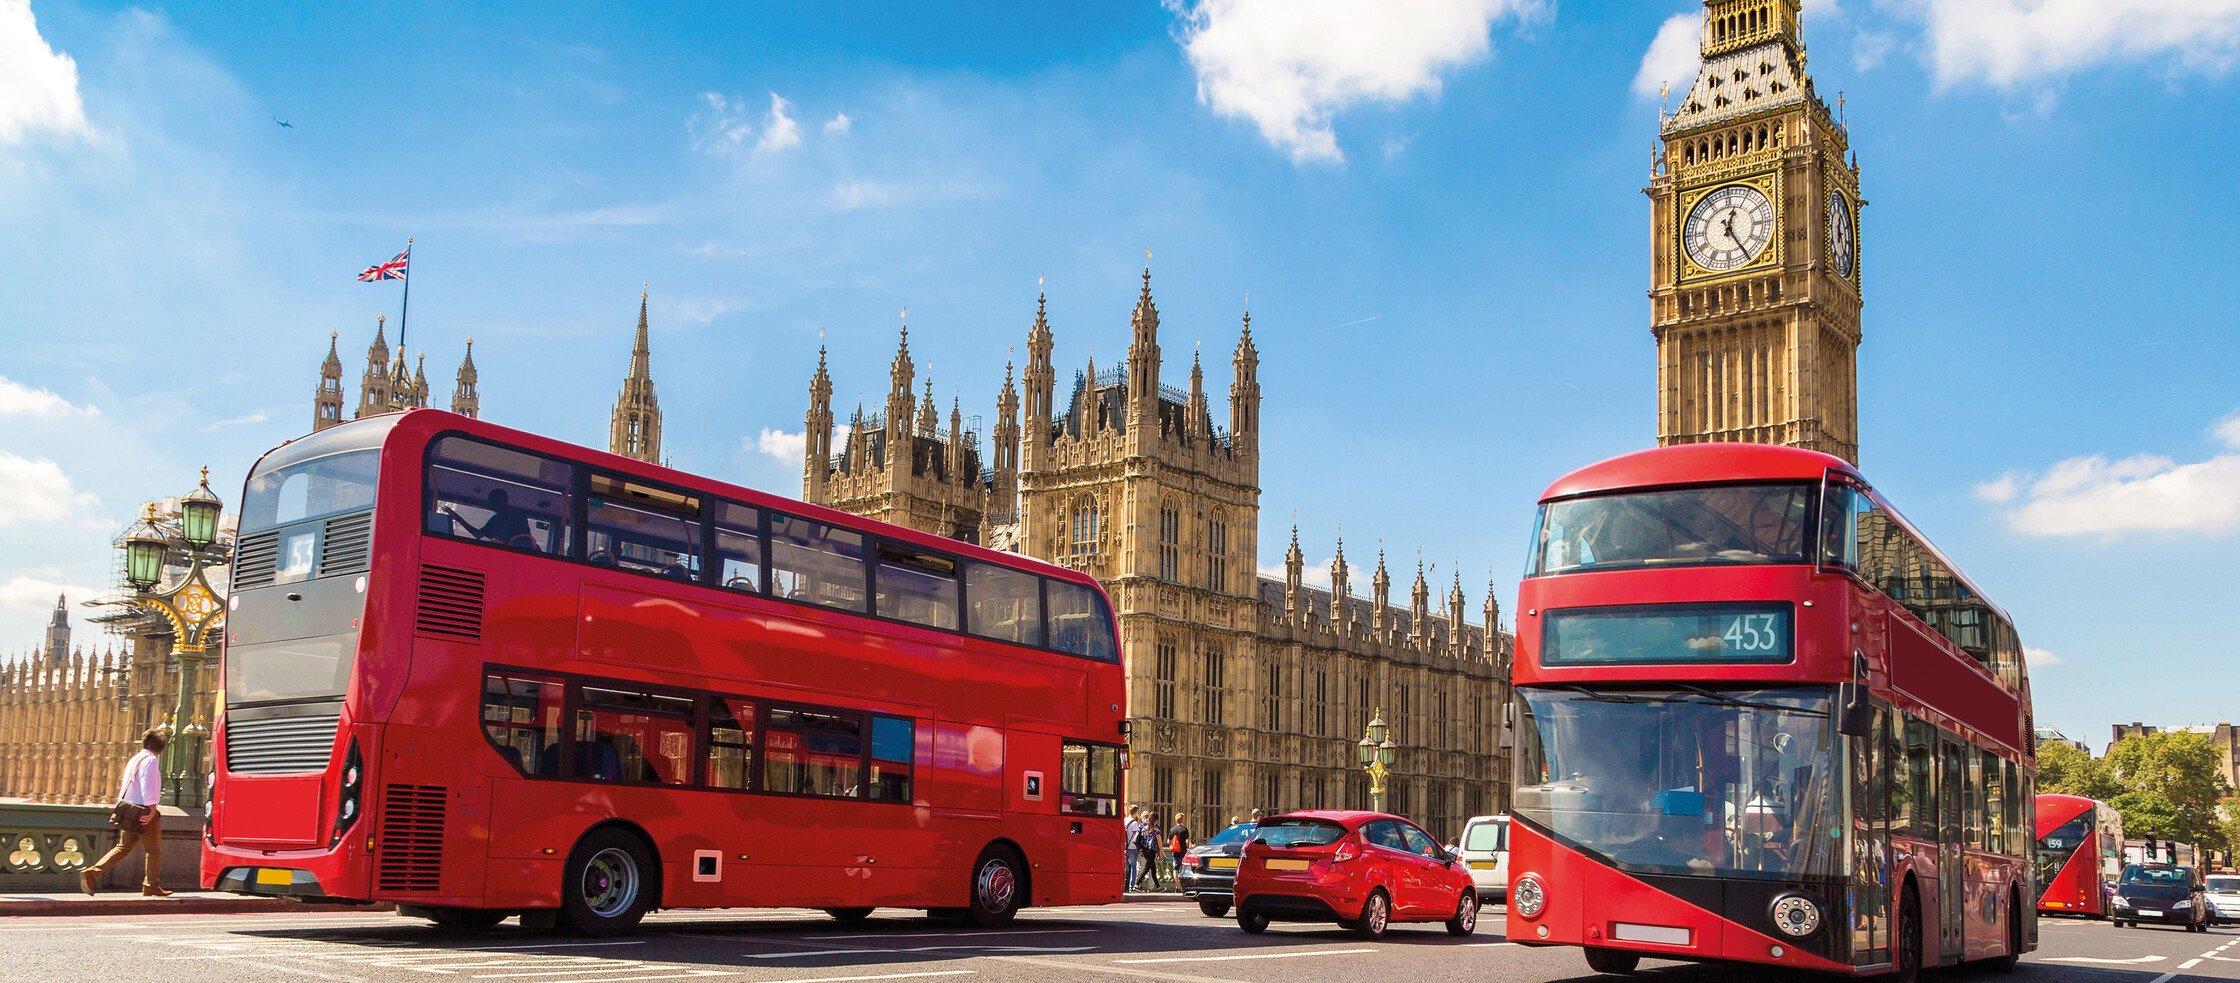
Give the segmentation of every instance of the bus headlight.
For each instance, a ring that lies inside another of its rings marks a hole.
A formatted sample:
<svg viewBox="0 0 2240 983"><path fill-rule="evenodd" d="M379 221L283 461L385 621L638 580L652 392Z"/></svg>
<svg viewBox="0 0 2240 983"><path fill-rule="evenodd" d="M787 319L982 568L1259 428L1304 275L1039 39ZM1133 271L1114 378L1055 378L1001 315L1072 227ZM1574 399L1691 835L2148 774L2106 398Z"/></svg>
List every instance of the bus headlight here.
<svg viewBox="0 0 2240 983"><path fill-rule="evenodd" d="M1517 880L1509 893L1508 906L1522 916L1528 918L1534 918L1540 915L1544 909L1545 899L1544 887L1536 875L1526 874Z"/></svg>
<svg viewBox="0 0 2240 983"><path fill-rule="evenodd" d="M1801 938L1813 934L1820 926L1821 914L1813 901L1804 895L1792 893L1783 895L1775 900L1771 908L1771 916L1776 927L1783 933L1792 937Z"/></svg>

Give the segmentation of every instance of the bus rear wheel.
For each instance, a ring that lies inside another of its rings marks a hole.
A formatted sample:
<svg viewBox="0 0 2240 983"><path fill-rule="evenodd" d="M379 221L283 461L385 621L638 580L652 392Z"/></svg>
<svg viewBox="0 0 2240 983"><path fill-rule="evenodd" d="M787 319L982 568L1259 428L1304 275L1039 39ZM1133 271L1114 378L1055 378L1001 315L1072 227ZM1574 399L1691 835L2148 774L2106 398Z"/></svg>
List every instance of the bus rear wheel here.
<svg viewBox="0 0 2240 983"><path fill-rule="evenodd" d="M1583 950L1585 960L1590 968L1600 973L1623 975L1632 974L1638 967L1640 956L1636 953L1626 951L1595 947L1588 947Z"/></svg>
<svg viewBox="0 0 2240 983"><path fill-rule="evenodd" d="M586 835L572 851L563 872L561 920L572 932L593 937L613 936L629 932L637 926L651 906L655 865L647 847L635 836L616 828L601 828Z"/></svg>
<svg viewBox="0 0 2240 983"><path fill-rule="evenodd" d="M843 925L852 926L862 924L870 917L874 909L870 907L849 907L845 908L829 908L823 909L828 915Z"/></svg>
<svg viewBox="0 0 2240 983"><path fill-rule="evenodd" d="M974 865L970 887L970 903L964 911L967 921L975 927L986 929L1000 928L1009 925L1024 902L1025 884L1023 864L1010 849L992 845L982 853Z"/></svg>

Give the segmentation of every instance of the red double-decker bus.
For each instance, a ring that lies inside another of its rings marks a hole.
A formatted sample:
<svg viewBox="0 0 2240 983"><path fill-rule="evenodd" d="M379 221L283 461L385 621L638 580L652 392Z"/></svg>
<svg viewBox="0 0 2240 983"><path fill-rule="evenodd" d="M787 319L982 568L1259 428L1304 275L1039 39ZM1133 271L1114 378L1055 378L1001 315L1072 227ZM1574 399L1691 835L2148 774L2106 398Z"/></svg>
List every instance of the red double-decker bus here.
<svg viewBox="0 0 2240 983"><path fill-rule="evenodd" d="M1119 901L1125 685L1109 602L1095 581L1076 572L436 411L419 410L347 423L271 450L247 478L229 609L204 882L234 892L387 902L449 926L488 926L514 912L595 935L625 931L655 907L811 906L854 921L880 906L916 907L997 926L1021 907Z"/></svg>
<svg viewBox="0 0 2240 983"><path fill-rule="evenodd" d="M1746 444L1698 444L1633 453L1584 468L1557 481L1543 496L1530 568L1521 585L1515 668L1517 735L1507 938L1527 945L1581 945L1593 969L1629 973L1643 957L1767 964L1854 975L1902 974L1972 959L2006 966L2036 941L2027 807L2034 768L2028 689L2018 641L2007 619L1842 459L1803 450Z"/></svg>
<svg viewBox="0 0 2240 983"><path fill-rule="evenodd" d="M2121 816L2111 805L2085 797L2048 793L2035 796L2036 864L2037 881L2042 891L2037 905L2040 913L2105 918L2108 914L2108 903L2125 860Z"/></svg>

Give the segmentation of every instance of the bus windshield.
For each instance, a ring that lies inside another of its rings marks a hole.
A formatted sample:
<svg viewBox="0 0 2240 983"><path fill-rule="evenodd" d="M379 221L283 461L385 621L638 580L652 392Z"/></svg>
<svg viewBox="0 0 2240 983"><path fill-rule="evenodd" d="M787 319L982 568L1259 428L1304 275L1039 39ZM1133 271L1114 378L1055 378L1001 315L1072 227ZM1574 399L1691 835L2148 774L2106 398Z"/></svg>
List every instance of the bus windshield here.
<svg viewBox="0 0 2240 983"><path fill-rule="evenodd" d="M1841 824L1833 812L1837 785L1829 716L1831 696L1825 688L1726 690L1594 690L1522 688L1514 814L1622 868L1639 872L1788 879L1839 874L1842 862Z"/></svg>
<svg viewBox="0 0 2240 983"><path fill-rule="evenodd" d="M1732 564L1795 564L1807 562L1813 487L1801 484L1729 485L1608 495L1549 502L1542 507L1529 576L1657 566Z"/></svg>

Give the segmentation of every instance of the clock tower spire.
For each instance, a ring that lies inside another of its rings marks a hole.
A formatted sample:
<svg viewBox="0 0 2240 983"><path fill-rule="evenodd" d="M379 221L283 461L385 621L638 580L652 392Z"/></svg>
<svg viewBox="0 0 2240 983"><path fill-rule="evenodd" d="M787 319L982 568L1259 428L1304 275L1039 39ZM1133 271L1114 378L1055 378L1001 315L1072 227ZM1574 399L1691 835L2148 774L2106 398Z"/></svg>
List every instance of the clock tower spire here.
<svg viewBox="0 0 2240 983"><path fill-rule="evenodd" d="M1849 134L1806 75L1800 0L1706 0L1702 69L1661 124L1661 149L1647 193L1652 209L1652 330L1658 353L1658 443L1757 442L1804 447L1858 460L1856 353L1861 340L1858 170L1846 160Z"/></svg>

